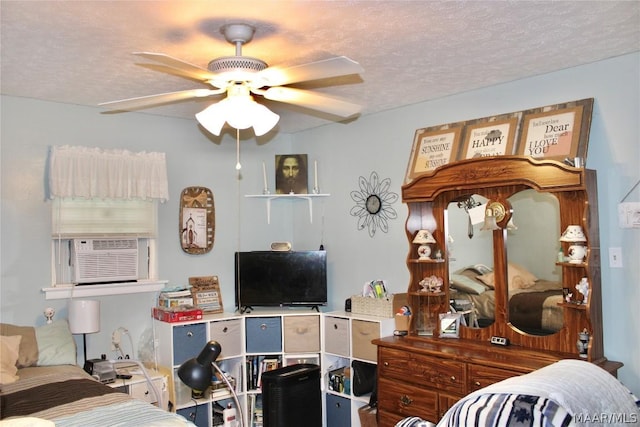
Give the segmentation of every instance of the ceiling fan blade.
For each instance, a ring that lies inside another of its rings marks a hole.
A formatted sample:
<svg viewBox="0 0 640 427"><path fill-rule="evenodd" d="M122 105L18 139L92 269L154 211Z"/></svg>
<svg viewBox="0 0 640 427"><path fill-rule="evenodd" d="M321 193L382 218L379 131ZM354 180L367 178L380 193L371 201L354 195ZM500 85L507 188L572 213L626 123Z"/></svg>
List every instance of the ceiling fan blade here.
<svg viewBox="0 0 640 427"><path fill-rule="evenodd" d="M135 52L132 54L153 60L178 71L185 76L203 81L208 81L214 79L217 75L206 69L162 53L144 52Z"/></svg>
<svg viewBox="0 0 640 427"><path fill-rule="evenodd" d="M98 105L106 107L111 110L128 110L144 108L194 98L205 97L226 92L224 89L218 89L214 90L210 89L191 89L193 90L188 90L158 94L101 103Z"/></svg>
<svg viewBox="0 0 640 427"><path fill-rule="evenodd" d="M259 77L267 82L264 86L280 86L298 82L328 78L352 74L356 74L364 72L364 70L359 63L344 56L340 56L319 61L285 68L275 67L270 67L258 73Z"/></svg>
<svg viewBox="0 0 640 427"><path fill-rule="evenodd" d="M255 94L263 95L266 99L298 105L315 110L321 111L342 117L349 117L358 113L362 110L362 106L354 103L330 96L311 91L286 87L274 87L263 91L254 91Z"/></svg>

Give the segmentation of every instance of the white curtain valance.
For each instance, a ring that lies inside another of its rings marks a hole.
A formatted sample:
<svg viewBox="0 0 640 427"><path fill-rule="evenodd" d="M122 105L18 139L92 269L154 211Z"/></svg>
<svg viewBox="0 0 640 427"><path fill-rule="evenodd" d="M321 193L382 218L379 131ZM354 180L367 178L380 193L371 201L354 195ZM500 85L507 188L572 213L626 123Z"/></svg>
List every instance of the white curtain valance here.
<svg viewBox="0 0 640 427"><path fill-rule="evenodd" d="M54 146L51 151L49 173L50 198L71 198L80 197L88 199L96 198L107 199L157 199L163 202L168 200L168 186L165 153L153 152L132 152L125 150L92 148L73 146Z"/></svg>

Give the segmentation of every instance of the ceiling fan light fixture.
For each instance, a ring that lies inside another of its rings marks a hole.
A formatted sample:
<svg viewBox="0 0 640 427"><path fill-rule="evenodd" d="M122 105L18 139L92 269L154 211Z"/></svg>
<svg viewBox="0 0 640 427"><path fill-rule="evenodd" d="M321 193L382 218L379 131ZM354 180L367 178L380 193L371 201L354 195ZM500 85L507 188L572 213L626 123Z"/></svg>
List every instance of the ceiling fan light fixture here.
<svg viewBox="0 0 640 427"><path fill-rule="evenodd" d="M254 101L252 97L242 90L236 91L229 91L229 96L223 100L208 107L204 110L196 114L196 118L201 125L208 131L218 137L225 122L235 129L246 129L253 127L256 135L259 136L263 135L270 131L278 122L280 117L264 106Z"/></svg>
<svg viewBox="0 0 640 427"><path fill-rule="evenodd" d="M253 113L254 119L253 124L254 132L257 136L261 136L273 129L278 122L280 118L280 116L270 110L265 106L254 102Z"/></svg>
<svg viewBox="0 0 640 427"><path fill-rule="evenodd" d="M226 120L225 115L224 100L223 100L208 107L195 115L198 122L209 132L219 137L222 128Z"/></svg>

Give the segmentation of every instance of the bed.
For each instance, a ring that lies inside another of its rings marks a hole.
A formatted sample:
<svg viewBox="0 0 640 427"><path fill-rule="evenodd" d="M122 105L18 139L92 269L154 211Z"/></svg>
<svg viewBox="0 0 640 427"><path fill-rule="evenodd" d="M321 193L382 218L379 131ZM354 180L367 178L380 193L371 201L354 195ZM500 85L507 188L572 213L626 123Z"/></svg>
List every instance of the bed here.
<svg viewBox="0 0 640 427"><path fill-rule="evenodd" d="M631 425L640 423L640 402L627 388L608 372L592 363L580 360L566 359L525 375L510 378L488 386L468 395L452 406L438 423L436 427L481 426L486 427L517 426L564 426ZM395 427L432 427L434 424L416 417L409 417L397 423Z"/></svg>
<svg viewBox="0 0 640 427"><path fill-rule="evenodd" d="M509 321L525 332L533 334L544 334L558 331L563 325L563 313L561 308L558 304L563 301L562 285L558 282L538 278L521 266L510 262L508 266L509 304ZM494 273L488 267L478 264L458 270L450 276L451 297L459 308L471 307L479 326L489 325L493 320L495 309Z"/></svg>
<svg viewBox="0 0 640 427"><path fill-rule="evenodd" d="M163 410L146 402L136 399L96 380L76 364L76 346L65 319L39 327L28 327L5 324L0 325L1 368L0 377L0 426L86 426L90 425L113 426L194 426L191 422L180 416Z"/></svg>

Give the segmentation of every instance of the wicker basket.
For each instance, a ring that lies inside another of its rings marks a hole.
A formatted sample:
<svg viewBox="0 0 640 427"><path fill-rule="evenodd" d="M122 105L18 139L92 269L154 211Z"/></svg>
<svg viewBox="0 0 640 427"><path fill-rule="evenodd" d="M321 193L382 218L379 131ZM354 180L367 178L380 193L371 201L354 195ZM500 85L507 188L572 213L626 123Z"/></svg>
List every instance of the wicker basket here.
<svg viewBox="0 0 640 427"><path fill-rule="evenodd" d="M378 298L366 297L355 295L351 297L352 303L352 313L357 314L361 314L379 317L389 318L393 318L395 314L401 307L407 303L407 295L405 292L400 294L394 294L387 298Z"/></svg>

